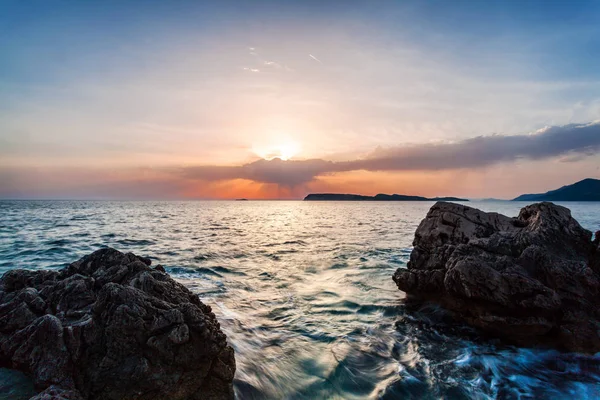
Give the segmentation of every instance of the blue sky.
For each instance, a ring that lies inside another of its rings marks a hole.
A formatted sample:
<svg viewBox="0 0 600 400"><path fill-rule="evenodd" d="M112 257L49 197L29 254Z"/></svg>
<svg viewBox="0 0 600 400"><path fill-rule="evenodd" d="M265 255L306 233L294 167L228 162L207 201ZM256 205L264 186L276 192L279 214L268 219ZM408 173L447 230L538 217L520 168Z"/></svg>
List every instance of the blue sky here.
<svg viewBox="0 0 600 400"><path fill-rule="evenodd" d="M147 46L149 42L160 44L179 34L223 35L230 31L245 31L251 39L254 32L291 26L310 28L310 24L352 25L374 31L383 45L392 44L399 37L412 40L432 51L438 51L448 46L459 55L471 59L477 64L486 62L477 55L491 50L502 51L508 57L526 57L543 63L536 72L543 78L597 78L600 53L600 3L596 1L340 1L218 2L182 1L21 1L4 0L0 5L0 44L5 60L0 67L3 80L32 83L56 78L64 68L92 68L110 67L112 57L122 56L133 47Z"/></svg>
<svg viewBox="0 0 600 400"><path fill-rule="evenodd" d="M482 135L526 135L546 127L589 123L600 119L600 2L596 1L262 1L166 1L4 1L0 2L0 176L11 180L2 197L17 193L44 196L41 169L89 171L89 176L135 177L141 168L150 168L163 178L169 168L243 165L268 156L286 153L284 158L348 161L369 157L380 149L462 141ZM575 162L564 163L565 153L541 160L508 156L509 161L478 168L477 178L457 189L459 195L510 196L536 184L540 190L596 173L597 154L586 147L584 157L566 156ZM447 189L440 181L429 189L413 182L429 178L400 170L392 176L373 171L369 178L328 173L317 188L336 189L331 180L344 181L346 188L360 190L365 180L381 182L367 190L393 192L395 182L424 194ZM538 171L538 175L519 173L520 179L490 188L475 183L519 170ZM65 193L70 193L71 174L54 173ZM289 196L296 197L313 187L290 188Z"/></svg>

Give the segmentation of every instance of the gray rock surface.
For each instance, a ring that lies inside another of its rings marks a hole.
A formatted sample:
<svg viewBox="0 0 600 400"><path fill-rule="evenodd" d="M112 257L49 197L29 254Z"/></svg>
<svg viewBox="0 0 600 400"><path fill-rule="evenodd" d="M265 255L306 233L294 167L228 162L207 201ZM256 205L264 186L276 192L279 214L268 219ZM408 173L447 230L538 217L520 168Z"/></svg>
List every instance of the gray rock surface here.
<svg viewBox="0 0 600 400"><path fill-rule="evenodd" d="M474 326L523 345L549 345L567 351L600 352L600 235L592 242L592 233L582 228L567 208L549 203L538 203L523 208L516 219L493 213L488 213L462 205L440 202L432 207L417 229L408 266L397 270L393 277L399 289L407 293L409 297L437 302Z"/></svg>
<svg viewBox="0 0 600 400"><path fill-rule="evenodd" d="M235 370L234 354L211 308L201 302L197 296L171 278L162 267L151 268L149 259L107 248L95 252L59 271L10 270L0 278L0 366L21 370L32 377L39 393L33 400L66 399L78 400L87 399L116 400L139 399L149 400L168 399L233 399L232 383Z"/></svg>

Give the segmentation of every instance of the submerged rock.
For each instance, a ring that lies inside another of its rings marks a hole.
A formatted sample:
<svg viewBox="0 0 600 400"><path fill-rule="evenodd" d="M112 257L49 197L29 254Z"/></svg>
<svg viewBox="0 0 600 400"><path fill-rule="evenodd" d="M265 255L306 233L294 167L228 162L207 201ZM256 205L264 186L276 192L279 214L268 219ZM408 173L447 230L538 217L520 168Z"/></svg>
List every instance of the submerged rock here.
<svg viewBox="0 0 600 400"><path fill-rule="evenodd" d="M211 308L201 302L197 296L171 278L161 267L151 268L149 259L107 248L95 252L59 271L10 270L0 278L0 366L21 370L32 377L36 388L42 392L32 399L100 399L112 400L141 399L233 399L232 383L235 370L234 354Z"/></svg>
<svg viewBox="0 0 600 400"><path fill-rule="evenodd" d="M593 352L600 351L600 238L592 239L592 233L581 227L567 208L549 203L538 203L523 208L516 219L493 213L488 213L462 205L440 202L432 207L417 229L408 267L398 269L392 277L399 288L411 297L437 302L474 326L523 345L542 344L570 351Z"/></svg>

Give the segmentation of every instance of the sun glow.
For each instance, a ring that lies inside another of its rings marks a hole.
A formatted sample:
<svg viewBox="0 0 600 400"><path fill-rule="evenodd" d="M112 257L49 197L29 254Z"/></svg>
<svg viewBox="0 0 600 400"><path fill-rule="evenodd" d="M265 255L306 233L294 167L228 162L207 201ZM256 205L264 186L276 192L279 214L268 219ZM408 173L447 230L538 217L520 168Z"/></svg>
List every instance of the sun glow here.
<svg viewBox="0 0 600 400"><path fill-rule="evenodd" d="M288 160L297 155L300 151L300 147L298 143L291 141L287 141L276 145L266 146L262 147L254 146L252 150L258 156L262 158L267 160L271 160L277 158L284 160Z"/></svg>

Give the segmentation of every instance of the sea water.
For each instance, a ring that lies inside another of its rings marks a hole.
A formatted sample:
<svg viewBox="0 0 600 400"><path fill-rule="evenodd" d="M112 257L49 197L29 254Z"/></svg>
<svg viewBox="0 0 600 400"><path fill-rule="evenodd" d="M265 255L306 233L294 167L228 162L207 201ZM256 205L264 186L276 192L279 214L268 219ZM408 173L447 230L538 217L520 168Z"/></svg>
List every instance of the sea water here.
<svg viewBox="0 0 600 400"><path fill-rule="evenodd" d="M415 230L433 202L188 201L184 202L88 201L0 201L0 274L12 268L57 269L93 251L106 246L152 258L154 265L162 264L171 275L211 305L236 353L237 370L234 385L238 399L383 399L600 398L600 355L586 355L508 346L448 318L446 312L434 306L416 308L405 301L405 294L397 289L391 278L396 269L406 267ZM0 370L0 399L27 399L32 393L31 383L19 373ZM564 203L583 226L592 231L600 230L600 203ZM511 202L470 202L470 206L515 216L526 203Z"/></svg>

